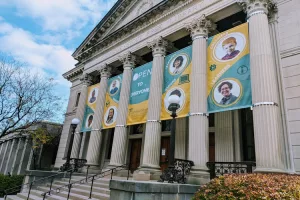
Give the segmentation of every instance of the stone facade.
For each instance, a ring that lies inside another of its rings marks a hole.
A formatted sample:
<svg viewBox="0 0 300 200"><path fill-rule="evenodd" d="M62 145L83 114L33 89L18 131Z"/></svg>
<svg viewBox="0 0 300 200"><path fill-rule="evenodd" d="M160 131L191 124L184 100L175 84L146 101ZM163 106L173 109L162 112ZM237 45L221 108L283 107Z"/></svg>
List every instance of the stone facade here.
<svg viewBox="0 0 300 200"><path fill-rule="evenodd" d="M33 143L32 139L30 136L30 132L35 130L41 127L46 128L50 135L59 138L62 130L62 125L54 123L46 122L40 122L20 132L11 133L0 138L0 174L9 174L16 175L25 174L25 171L34 169L33 158L32 160L33 153L32 149ZM36 167L40 169L47 170L53 169L53 159L56 155L58 146L54 144L52 145L44 145L38 149L36 160Z"/></svg>
<svg viewBox="0 0 300 200"><path fill-rule="evenodd" d="M257 162L256 172L283 172L292 173L300 171L300 81L300 20L299 16L300 2L296 0L197 0L143 1L125 0L117 3L72 55L79 61L75 68L63 74L72 84L66 116L55 166L60 167L64 162L67 150L70 133L70 122L74 117L82 118L81 98L77 106L78 96L85 98L85 90L87 82L82 82L80 78L82 74L94 76L92 82L107 81L99 72L108 66L112 67L111 74L125 73L127 79L131 79L131 73L128 69L146 62L145 55L152 58L154 75L151 82L147 123L143 125L143 131L136 135L131 134L135 127L125 127L126 112L128 104L128 86L124 87L121 92L122 103L115 130L98 130L91 133L81 133L77 130L77 142L73 143L74 157L88 158L92 164L105 168L108 164L114 166L130 162L129 158L134 140L141 139L141 152L138 171L156 173L160 167L161 145L164 138L171 134L163 129L164 125L159 120L161 98L160 93L162 85L161 77L165 53L176 51L175 42L190 35L193 52L193 65L192 72L190 116L184 119L177 119L175 157L192 160L195 164L191 175L195 177L208 178L206 163L210 160L211 143L210 136L214 137L213 144L214 160L228 162L244 161L247 156ZM217 113L208 120L206 104L201 102L206 102L206 38L219 32L218 28L226 27L228 22L223 20L238 15L242 16L236 22L247 20L249 24L251 77L252 75L253 110L245 112L239 110L230 112ZM127 63L123 60L119 61L121 55L128 55L128 51L132 57L141 56L140 62ZM273 102L273 105L265 105L264 102ZM214 124L210 125L210 119L214 118ZM92 137L88 134L100 134ZM112 136L114 131L113 141L108 135ZM247 147L249 152L245 153Z"/></svg>

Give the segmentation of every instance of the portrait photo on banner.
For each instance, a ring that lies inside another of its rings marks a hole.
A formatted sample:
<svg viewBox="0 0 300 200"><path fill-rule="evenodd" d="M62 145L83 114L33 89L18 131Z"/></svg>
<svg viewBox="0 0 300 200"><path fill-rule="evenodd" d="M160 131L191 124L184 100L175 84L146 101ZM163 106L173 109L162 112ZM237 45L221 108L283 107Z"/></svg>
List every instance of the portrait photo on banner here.
<svg viewBox="0 0 300 200"><path fill-rule="evenodd" d="M215 50L214 51L214 55L215 59L221 62L226 62L235 59L244 49L246 45L246 40L245 36L241 33L237 32L234 32L227 35L220 40L216 46Z"/></svg>
<svg viewBox="0 0 300 200"><path fill-rule="evenodd" d="M214 92L213 98L215 103L216 104L223 107L234 105L236 103L237 103L240 98L242 94L242 86L239 80L231 78L227 78L229 79L224 79L218 82L215 86L213 90Z"/></svg>
<svg viewBox="0 0 300 200"><path fill-rule="evenodd" d="M107 110L104 116L104 122L106 126L110 126L111 125L116 121L117 115L117 108L114 106L110 106Z"/></svg>
<svg viewBox="0 0 300 200"><path fill-rule="evenodd" d="M109 87L109 93L112 97L113 96L118 93L120 86L120 81L121 80L117 79L113 81L112 82Z"/></svg>
<svg viewBox="0 0 300 200"><path fill-rule="evenodd" d="M94 88L90 93L88 98L88 102L91 104L95 103L97 99L98 93L98 88Z"/></svg>
<svg viewBox="0 0 300 200"><path fill-rule="evenodd" d="M189 63L189 58L187 54L186 53L182 53L178 55L173 58L169 63L168 70L169 68L169 73L172 75L177 75L182 73L185 69Z"/></svg>

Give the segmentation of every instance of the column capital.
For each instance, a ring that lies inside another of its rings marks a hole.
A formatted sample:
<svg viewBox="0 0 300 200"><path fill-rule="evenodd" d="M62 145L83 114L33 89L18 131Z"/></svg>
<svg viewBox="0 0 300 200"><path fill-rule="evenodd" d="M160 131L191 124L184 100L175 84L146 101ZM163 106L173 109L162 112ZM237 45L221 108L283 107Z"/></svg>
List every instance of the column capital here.
<svg viewBox="0 0 300 200"><path fill-rule="evenodd" d="M148 48L152 49L153 56L158 55L162 55L162 56L166 55L166 52L168 48L171 48L172 44L172 43L165 39L161 37L158 38L154 40L155 41L150 42L147 44Z"/></svg>
<svg viewBox="0 0 300 200"><path fill-rule="evenodd" d="M126 69L130 69L132 68L139 62L140 58L140 57L130 52L128 52L119 57L119 59L123 64L123 68Z"/></svg>
<svg viewBox="0 0 300 200"><path fill-rule="evenodd" d="M201 37L207 38L208 37L208 33L216 28L216 26L211 20L207 19L205 15L202 15L200 18L192 20L191 22L185 25L186 29L191 33L191 36L193 40L198 38Z"/></svg>
<svg viewBox="0 0 300 200"><path fill-rule="evenodd" d="M91 85L92 81L92 76L86 73L82 75L80 79L81 82L85 85Z"/></svg>
<svg viewBox="0 0 300 200"><path fill-rule="evenodd" d="M104 78L109 78L111 75L111 69L112 71L111 67L107 64L105 64L101 66L98 71L99 71L101 79Z"/></svg>
<svg viewBox="0 0 300 200"><path fill-rule="evenodd" d="M240 4L242 7L245 13L247 13L247 18L249 18L253 16L254 15L261 14L265 14L270 18L278 12L277 4L272 0L237 0L238 4Z"/></svg>

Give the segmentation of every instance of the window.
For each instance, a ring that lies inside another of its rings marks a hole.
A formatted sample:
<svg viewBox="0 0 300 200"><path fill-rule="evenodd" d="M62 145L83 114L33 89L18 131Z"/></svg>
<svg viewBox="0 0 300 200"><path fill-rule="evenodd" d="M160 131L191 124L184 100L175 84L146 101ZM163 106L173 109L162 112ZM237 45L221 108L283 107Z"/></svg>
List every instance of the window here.
<svg viewBox="0 0 300 200"><path fill-rule="evenodd" d="M76 101L75 106L76 107L78 107L80 97L80 93L77 93Z"/></svg>
<svg viewBox="0 0 300 200"><path fill-rule="evenodd" d="M214 113L210 113L209 116L209 127L214 127L215 125L215 120Z"/></svg>
<svg viewBox="0 0 300 200"><path fill-rule="evenodd" d="M138 125L133 125L131 134L142 134L143 132L143 124L136 124Z"/></svg>
<svg viewBox="0 0 300 200"><path fill-rule="evenodd" d="M164 120L166 121L162 121L162 132L169 131L171 130L171 120Z"/></svg>

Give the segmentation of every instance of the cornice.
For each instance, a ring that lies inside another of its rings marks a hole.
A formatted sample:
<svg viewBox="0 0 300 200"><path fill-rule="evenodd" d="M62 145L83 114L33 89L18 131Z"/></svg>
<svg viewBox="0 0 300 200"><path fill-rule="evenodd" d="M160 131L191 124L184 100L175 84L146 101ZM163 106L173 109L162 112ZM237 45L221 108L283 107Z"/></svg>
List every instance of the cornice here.
<svg viewBox="0 0 300 200"><path fill-rule="evenodd" d="M85 39L75 51L72 55L75 59L79 56L77 55L82 53L81 52L97 43L100 38L104 35L111 26L113 24L121 17L123 13L127 11L128 6L133 2L136 0L118 0L115 4L111 9L97 25L92 31Z"/></svg>
<svg viewBox="0 0 300 200"><path fill-rule="evenodd" d="M79 54L75 59L80 60L81 62L85 62L93 57L98 55L110 48L110 47L118 44L119 43L144 30L155 23L180 9L193 1L194 0L165 0L146 12L135 19L109 35L104 38L100 41L91 46Z"/></svg>
<svg viewBox="0 0 300 200"><path fill-rule="evenodd" d="M63 77L69 81L71 81L71 82L79 78L80 78L83 73L84 69L84 65L79 65L74 68L63 74Z"/></svg>

